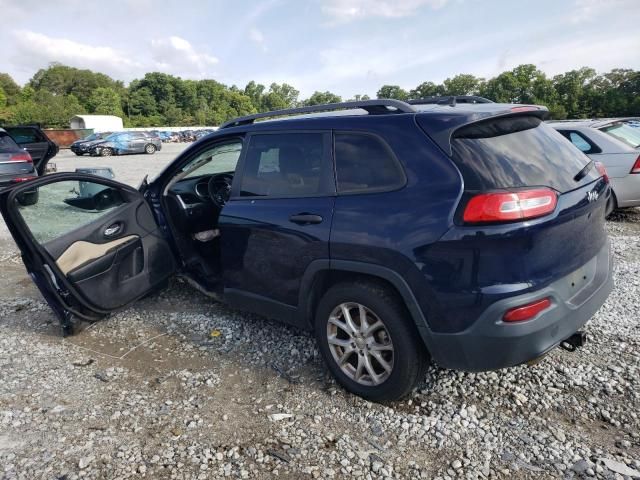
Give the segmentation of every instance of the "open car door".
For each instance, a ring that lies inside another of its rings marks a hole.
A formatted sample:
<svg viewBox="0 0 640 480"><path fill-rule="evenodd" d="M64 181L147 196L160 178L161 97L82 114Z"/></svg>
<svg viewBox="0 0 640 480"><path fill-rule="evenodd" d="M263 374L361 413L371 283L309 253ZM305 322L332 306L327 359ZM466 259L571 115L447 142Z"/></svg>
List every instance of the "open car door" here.
<svg viewBox="0 0 640 480"><path fill-rule="evenodd" d="M61 320L64 334L71 333L71 315L89 321L95 321L145 295L169 277L175 270L174 255L161 233L148 204L141 193L130 187L108 179L87 174L61 173L38 178L0 192L0 210L11 233L22 253L22 258L27 270L48 303ZM37 191L37 202L28 206L20 199Z"/></svg>

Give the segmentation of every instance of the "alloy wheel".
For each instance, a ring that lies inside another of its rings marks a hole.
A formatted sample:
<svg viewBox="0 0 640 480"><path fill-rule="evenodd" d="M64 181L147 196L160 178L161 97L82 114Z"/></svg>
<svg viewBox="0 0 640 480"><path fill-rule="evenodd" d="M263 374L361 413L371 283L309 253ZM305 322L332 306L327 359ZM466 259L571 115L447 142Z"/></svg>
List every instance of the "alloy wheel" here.
<svg viewBox="0 0 640 480"><path fill-rule="evenodd" d="M354 381L362 385L371 386L378 385L387 380L393 370L394 356L394 348L390 334L383 322L373 311L361 304L353 302L347 302L339 305L331 312L326 330L328 345L334 360L344 374Z"/></svg>

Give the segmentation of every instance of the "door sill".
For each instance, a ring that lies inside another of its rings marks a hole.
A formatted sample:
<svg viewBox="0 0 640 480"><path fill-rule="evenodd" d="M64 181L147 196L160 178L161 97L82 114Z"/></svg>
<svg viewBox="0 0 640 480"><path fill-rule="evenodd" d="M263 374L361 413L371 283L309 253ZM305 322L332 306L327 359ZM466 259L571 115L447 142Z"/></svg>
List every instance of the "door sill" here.
<svg viewBox="0 0 640 480"><path fill-rule="evenodd" d="M208 288L199 282L189 275L185 273L177 274L178 277L182 279L191 286L206 296L215 300L221 303L224 303L223 296L222 288Z"/></svg>

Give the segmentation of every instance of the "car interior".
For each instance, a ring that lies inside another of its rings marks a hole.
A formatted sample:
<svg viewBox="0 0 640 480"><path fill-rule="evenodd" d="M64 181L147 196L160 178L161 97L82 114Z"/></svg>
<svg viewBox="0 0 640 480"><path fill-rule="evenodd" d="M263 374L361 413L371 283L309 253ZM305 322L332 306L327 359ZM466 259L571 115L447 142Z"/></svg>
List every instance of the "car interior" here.
<svg viewBox="0 0 640 480"><path fill-rule="evenodd" d="M208 291L214 292L218 290L221 270L220 257L219 234L217 227L218 218L223 207L230 194L234 173L242 148L242 141L236 140L211 146L187 163L165 186L163 200L167 214L168 223L187 271L199 285Z"/></svg>

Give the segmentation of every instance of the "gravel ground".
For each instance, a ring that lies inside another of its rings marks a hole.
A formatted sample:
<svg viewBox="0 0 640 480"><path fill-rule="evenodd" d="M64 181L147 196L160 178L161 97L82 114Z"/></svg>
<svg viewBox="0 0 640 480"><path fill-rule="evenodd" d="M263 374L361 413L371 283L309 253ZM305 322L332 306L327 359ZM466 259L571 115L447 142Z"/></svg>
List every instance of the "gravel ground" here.
<svg viewBox="0 0 640 480"><path fill-rule="evenodd" d="M279 478L627 478L640 477L640 339L638 299L640 295L640 211L619 215L608 224L615 250L617 287L608 301L588 325L589 343L575 354L556 349L537 364L496 372L473 374L430 368L423 384L408 400L386 405L373 404L343 391L328 376L309 334L214 303L186 285L174 280L165 290L104 321L91 325L75 336L63 340L54 317L25 274L15 247L10 240L0 240L0 422L0 479L145 478L156 479Z"/></svg>

